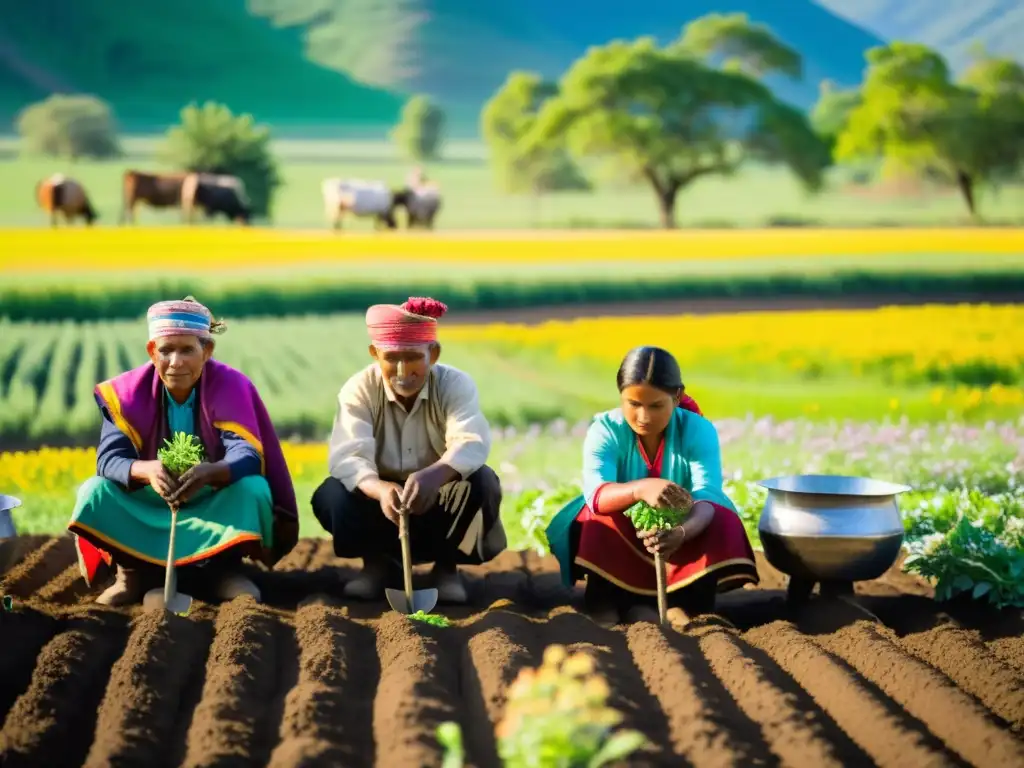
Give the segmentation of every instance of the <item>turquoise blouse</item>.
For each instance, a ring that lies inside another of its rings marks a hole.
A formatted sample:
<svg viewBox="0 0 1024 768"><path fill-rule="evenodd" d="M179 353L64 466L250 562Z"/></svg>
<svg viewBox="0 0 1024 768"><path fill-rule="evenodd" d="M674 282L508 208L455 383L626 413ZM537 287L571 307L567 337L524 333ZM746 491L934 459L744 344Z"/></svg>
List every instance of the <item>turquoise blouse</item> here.
<svg viewBox="0 0 1024 768"><path fill-rule="evenodd" d="M196 398L196 388L193 388L185 402L181 404L177 403L165 388L165 396L167 407L167 416L169 429L171 437L178 432L183 432L188 435L194 435L194 406Z"/></svg>

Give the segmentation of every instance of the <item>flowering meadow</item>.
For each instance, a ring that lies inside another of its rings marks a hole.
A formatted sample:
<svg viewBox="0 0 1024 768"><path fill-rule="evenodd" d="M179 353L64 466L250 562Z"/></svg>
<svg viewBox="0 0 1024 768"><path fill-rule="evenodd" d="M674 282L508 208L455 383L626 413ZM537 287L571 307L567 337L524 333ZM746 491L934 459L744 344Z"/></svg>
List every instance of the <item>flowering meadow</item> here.
<svg viewBox="0 0 1024 768"><path fill-rule="evenodd" d="M867 476L909 484L913 490L900 498L910 551L924 557L916 563L952 591L989 583L989 599L1024 604L1024 419L971 425L953 421L917 425L906 419L874 422L757 418L715 420L721 441L726 490L736 504L755 546L759 546L756 527L766 493L756 482L777 475L804 473L835 473ZM505 496L502 511L512 548L546 549L542 530L559 507L577 494L585 421L572 426L561 420L541 426L497 428L490 463L501 476ZM75 489L95 471L95 451L85 447L4 454L0 464L0 488L25 502L15 515L20 531L47 532L62 530L73 506ZM284 448L300 502L302 535L322 534L308 506L313 490L326 474L326 444L287 444Z"/></svg>

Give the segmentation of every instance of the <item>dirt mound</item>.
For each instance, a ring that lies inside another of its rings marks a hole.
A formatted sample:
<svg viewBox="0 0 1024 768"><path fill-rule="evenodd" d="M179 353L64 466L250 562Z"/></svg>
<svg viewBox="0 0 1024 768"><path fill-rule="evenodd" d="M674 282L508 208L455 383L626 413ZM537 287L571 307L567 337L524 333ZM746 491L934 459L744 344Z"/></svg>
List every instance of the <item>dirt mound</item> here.
<svg viewBox="0 0 1024 768"><path fill-rule="evenodd" d="M968 605L935 605L926 586L895 569L878 581L858 585L856 603L816 603L800 616L788 614L783 598L785 578L761 561L762 586L722 596L717 615L701 618L679 633L643 621L602 629L578 610L580 592L561 587L553 560L511 552L485 567L467 570L472 604L446 613L455 621L447 630L410 622L381 605L353 604L338 597L353 564L335 559L327 542L304 539L274 573L255 572L267 599L262 606L245 597L220 606L197 602L189 618L97 607L77 576L74 552L67 537L0 541L0 591L15 598L15 611L0 615L0 764L7 766L117 765L250 766L438 766L442 755L433 730L446 719L462 723L471 766L498 766L493 728L503 714L506 691L520 668L539 664L544 647L553 642L590 653L613 690L613 704L652 745L628 764L647 766L853 765L914 766L949 765L1024 766L1024 620L1020 611L993 614Z"/></svg>

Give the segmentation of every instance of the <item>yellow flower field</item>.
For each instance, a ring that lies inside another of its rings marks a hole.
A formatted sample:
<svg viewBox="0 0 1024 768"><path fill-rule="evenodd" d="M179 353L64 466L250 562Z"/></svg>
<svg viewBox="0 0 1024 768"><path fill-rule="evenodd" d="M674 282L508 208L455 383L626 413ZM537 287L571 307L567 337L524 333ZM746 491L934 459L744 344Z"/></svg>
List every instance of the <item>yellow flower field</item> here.
<svg viewBox="0 0 1024 768"><path fill-rule="evenodd" d="M442 338L448 342L481 342L547 349L563 360L583 357L618 364L629 349L642 344L664 347L675 354L682 367L710 362L719 370L726 361L755 375L758 368L781 367L813 377L815 370L846 369L852 373L887 372L904 381L939 381L952 372L961 381L975 374L979 380L991 379L1009 386L1000 397L1024 401L1019 384L1024 380L1024 305L931 305L915 307L889 307L876 310L830 310L795 312L756 312L721 315L587 318L573 321L552 321L533 326L504 324L447 328Z"/></svg>
<svg viewBox="0 0 1024 768"><path fill-rule="evenodd" d="M371 233L222 228L98 228L90 229L43 229L5 230L0 272L33 273L64 269L121 271L154 268L194 271L267 268L306 264L358 264L381 258L428 263L483 264L534 264L613 261L628 259L674 262L691 259L714 259L845 256L869 257L896 254L1024 254L1024 229L808 229L648 231L497 232L411 233L404 231Z"/></svg>

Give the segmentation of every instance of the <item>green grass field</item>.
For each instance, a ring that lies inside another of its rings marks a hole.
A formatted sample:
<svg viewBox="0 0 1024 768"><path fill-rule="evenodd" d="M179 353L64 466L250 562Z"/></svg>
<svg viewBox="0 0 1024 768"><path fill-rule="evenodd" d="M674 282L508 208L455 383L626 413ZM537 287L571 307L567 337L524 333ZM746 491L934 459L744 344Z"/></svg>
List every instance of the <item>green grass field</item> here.
<svg viewBox="0 0 1024 768"><path fill-rule="evenodd" d="M681 195L677 212L679 226L852 225L951 225L967 220L963 204L952 189L911 196L875 189L850 187L842 170L832 175L829 189L818 196L806 196L792 178L777 170L751 167L730 179L713 178L701 181ZM565 194L539 199L499 194L482 145L460 141L446 146L443 161L426 165L426 171L444 187L444 205L437 222L438 229L575 227L628 228L657 226L657 214L653 193L645 187L604 185L593 194ZM284 182L274 205L274 224L281 227L325 228L320 181L328 175L380 180L400 186L413 165L399 157L392 145L382 142L281 140L275 144ZM0 226L43 226L49 221L36 206L32 192L37 181L59 170L84 183L101 215L100 225L116 225L121 199L120 175L125 168L161 169L155 153L159 141L149 137L125 139L126 157L113 163L18 157L16 140L0 141ZM986 194L981 198L981 211L989 221L1024 222L1024 187L1017 186ZM156 213L140 209L139 223L175 224L180 219L176 212ZM346 226L365 231L371 223L359 221Z"/></svg>

